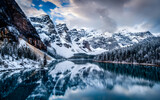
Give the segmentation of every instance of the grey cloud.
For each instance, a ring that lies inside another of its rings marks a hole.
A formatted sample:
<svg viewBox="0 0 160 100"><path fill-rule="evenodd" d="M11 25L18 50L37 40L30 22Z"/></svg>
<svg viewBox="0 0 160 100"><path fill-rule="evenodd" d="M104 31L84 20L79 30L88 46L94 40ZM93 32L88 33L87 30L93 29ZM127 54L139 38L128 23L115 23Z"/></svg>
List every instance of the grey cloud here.
<svg viewBox="0 0 160 100"><path fill-rule="evenodd" d="M105 6L105 5L109 7L113 7L112 6L116 7L120 7L124 5L124 3L128 2L130 0L72 0L70 1L78 5L83 5L89 3L87 4L95 3Z"/></svg>
<svg viewBox="0 0 160 100"><path fill-rule="evenodd" d="M132 27L137 24L141 24L144 23L144 25L142 25L142 28L147 28L153 32L159 32L160 30L160 10L159 12L160 6L160 0L71 0L71 2L79 8L75 9L78 13L86 17L93 19L97 20L101 17L101 21L99 21L103 27L100 28L104 28L109 31L113 31L116 30L116 25L124 26L128 26ZM101 22L102 21L104 22Z"/></svg>
<svg viewBox="0 0 160 100"><path fill-rule="evenodd" d="M75 6L77 7L74 9L74 13L75 12L81 16L85 16L83 17L89 18L90 22L88 22L84 25L91 25L92 26L91 27L98 28L99 28L104 31L112 32L116 31L117 27L117 24L113 17L112 19L110 16L110 14L113 10L115 12L119 12L123 10L123 7L125 3L129 1L130 0L71 0L70 2ZM94 21L95 23L92 22L91 21ZM95 24L97 25L94 25L93 24ZM92 24L92 25L91 24L92 23L94 23Z"/></svg>
<svg viewBox="0 0 160 100"><path fill-rule="evenodd" d="M57 8L57 9L61 9L62 7L62 10L58 10L58 11L62 11L57 14L62 13L63 17L64 15L65 21L63 22L68 22L67 25L68 23L71 27L76 26L80 28L82 27L86 27L91 28L100 29L103 31L114 32L118 28L122 26L127 26L132 27L136 25L144 23L140 26L143 28L147 28L149 31L156 32L160 32L160 13L159 9L160 9L159 3L160 5L160 0L59 0L63 3L64 1L67 2L71 1L70 2L71 5ZM44 13L42 9L38 10L30 5L32 5L32 0L16 0L21 7L28 16L30 15L34 15ZM51 0L45 0L48 1L53 1ZM55 16L57 15L53 15L53 17ZM71 16L68 15L73 15Z"/></svg>
<svg viewBox="0 0 160 100"><path fill-rule="evenodd" d="M160 0L134 0L130 1L127 5L126 3L127 8L131 13L132 11L132 15L134 15L135 20L138 20L139 22L143 21L145 22L144 27L147 26L151 26L150 29L154 32L160 32Z"/></svg>

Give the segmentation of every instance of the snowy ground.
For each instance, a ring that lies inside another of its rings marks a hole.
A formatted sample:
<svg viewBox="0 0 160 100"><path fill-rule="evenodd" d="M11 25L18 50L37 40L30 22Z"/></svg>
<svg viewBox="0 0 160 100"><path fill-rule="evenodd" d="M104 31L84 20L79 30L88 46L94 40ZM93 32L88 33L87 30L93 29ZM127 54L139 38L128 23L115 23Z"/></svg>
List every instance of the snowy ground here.
<svg viewBox="0 0 160 100"><path fill-rule="evenodd" d="M0 71L10 70L28 68L34 68L32 67L36 68L40 68L41 67L39 62L28 59L25 59L21 60L23 59L15 60L17 59L12 59L12 57L5 56L3 60L1 56L0 59Z"/></svg>
<svg viewBox="0 0 160 100"><path fill-rule="evenodd" d="M36 54L40 61L36 61L29 59L26 58L16 59L18 57L13 57L6 55L3 57L2 58L0 54L0 71L11 70L30 68L41 68L43 64L43 61L45 52L42 51L36 48L28 43L22 39L19 39L19 48L23 46L24 47L30 48L30 50ZM49 63L55 59L50 56L46 54L46 58L48 63Z"/></svg>

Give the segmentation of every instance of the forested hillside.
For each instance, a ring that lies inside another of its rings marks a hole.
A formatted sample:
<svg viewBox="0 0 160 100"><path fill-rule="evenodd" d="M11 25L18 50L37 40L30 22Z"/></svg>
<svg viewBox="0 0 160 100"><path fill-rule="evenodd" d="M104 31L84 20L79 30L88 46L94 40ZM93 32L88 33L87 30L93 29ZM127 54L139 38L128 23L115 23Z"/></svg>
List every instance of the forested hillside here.
<svg viewBox="0 0 160 100"><path fill-rule="evenodd" d="M95 59L99 61L110 61L121 62L138 63L146 63L160 65L160 37L151 37L153 38L146 39L139 43L132 46L127 47L120 49L114 50L107 52L101 54L96 57Z"/></svg>

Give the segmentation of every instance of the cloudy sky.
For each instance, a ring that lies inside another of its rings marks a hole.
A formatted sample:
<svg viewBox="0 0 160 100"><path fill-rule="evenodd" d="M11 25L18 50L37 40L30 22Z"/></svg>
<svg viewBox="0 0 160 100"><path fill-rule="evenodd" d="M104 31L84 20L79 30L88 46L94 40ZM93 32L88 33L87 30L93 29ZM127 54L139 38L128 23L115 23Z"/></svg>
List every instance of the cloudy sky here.
<svg viewBox="0 0 160 100"><path fill-rule="evenodd" d="M131 31L144 31L148 30L155 33L160 31L160 0L16 0L17 2L29 18L29 16L37 16L43 14L48 14L52 18L55 23L65 23L67 24L69 28L81 28L96 29L100 30L104 32L114 32L118 30L126 28L130 30Z"/></svg>

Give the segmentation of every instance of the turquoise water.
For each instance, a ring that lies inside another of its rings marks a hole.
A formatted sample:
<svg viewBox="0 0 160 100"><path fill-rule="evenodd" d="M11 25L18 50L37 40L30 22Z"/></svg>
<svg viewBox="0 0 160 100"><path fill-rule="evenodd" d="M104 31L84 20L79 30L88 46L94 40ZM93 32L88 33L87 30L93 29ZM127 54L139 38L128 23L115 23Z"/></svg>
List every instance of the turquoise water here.
<svg viewBox="0 0 160 100"><path fill-rule="evenodd" d="M0 72L0 99L15 100L68 100L143 100L141 99L148 100L160 100L160 68L156 67L146 66L123 65L117 64L95 63L86 61L81 61L75 60L77 61L71 61L55 62L49 65L47 69L33 69L13 70L2 72Z"/></svg>

